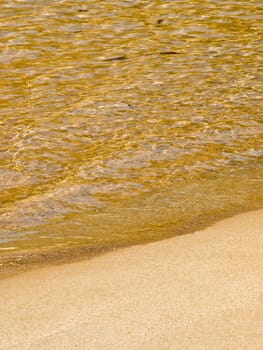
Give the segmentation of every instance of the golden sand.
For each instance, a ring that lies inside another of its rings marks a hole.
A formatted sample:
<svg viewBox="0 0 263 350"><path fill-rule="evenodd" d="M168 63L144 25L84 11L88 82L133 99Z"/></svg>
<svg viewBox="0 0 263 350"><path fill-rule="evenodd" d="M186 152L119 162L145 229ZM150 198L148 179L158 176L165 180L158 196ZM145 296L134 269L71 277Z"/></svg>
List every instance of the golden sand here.
<svg viewBox="0 0 263 350"><path fill-rule="evenodd" d="M0 280L0 349L38 349L96 349L111 350L122 349L164 350L169 349L186 350L228 350L232 349L245 350L262 350L263 344L263 210L243 214L227 219L199 232L155 243L120 250L86 261L39 269Z"/></svg>

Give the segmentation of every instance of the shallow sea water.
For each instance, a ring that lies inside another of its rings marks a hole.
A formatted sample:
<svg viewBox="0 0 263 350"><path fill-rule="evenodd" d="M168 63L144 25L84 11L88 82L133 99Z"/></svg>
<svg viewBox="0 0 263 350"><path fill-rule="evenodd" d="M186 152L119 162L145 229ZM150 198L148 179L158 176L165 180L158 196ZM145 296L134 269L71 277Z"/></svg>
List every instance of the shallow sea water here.
<svg viewBox="0 0 263 350"><path fill-rule="evenodd" d="M18 1L0 0L0 251L0 259L15 253L40 252L85 247L97 249L150 241L188 232L200 226L236 212L262 207L262 49L263 17L261 1L142 1L136 0L78 1Z"/></svg>

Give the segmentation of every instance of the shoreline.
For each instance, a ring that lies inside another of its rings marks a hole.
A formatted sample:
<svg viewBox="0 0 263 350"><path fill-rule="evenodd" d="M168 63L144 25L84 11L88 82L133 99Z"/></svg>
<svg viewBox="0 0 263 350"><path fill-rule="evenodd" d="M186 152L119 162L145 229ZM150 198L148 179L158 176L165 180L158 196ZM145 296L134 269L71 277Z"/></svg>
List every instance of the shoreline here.
<svg viewBox="0 0 263 350"><path fill-rule="evenodd" d="M19 274L0 280L0 300L1 304L0 321L1 328L0 349L88 349L180 349L205 349L226 350L230 348L261 350L263 341L262 327L263 319L262 295L263 291L263 209L236 215L218 222L200 231L152 243L122 249L87 260L62 265L46 267Z"/></svg>
<svg viewBox="0 0 263 350"><path fill-rule="evenodd" d="M187 228L184 226L178 228L174 234L157 240L153 239L122 243L111 243L105 246L82 246L70 248L64 248L36 249L24 251L6 252L1 252L0 257L0 280L18 274L45 267L61 265L85 260L89 260L116 250L123 249L134 246L143 245L167 240L181 236L191 234L198 230L203 230L220 221L233 217L233 216L254 211L261 210L257 207L255 208L251 208L244 211L244 208L234 208L230 210L219 212L208 218L205 216L194 218Z"/></svg>

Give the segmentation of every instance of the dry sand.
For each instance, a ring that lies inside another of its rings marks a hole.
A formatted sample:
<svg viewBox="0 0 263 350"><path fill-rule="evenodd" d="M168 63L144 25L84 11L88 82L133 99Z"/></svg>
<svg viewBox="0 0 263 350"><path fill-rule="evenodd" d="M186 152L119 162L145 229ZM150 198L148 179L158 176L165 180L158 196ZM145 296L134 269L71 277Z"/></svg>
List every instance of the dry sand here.
<svg viewBox="0 0 263 350"><path fill-rule="evenodd" d="M60 266L48 267L11 277L0 281L0 349L44 349L48 350L59 349L109 349L164 350L168 349L181 350L185 349L204 350L252 350L263 350L263 210L239 215L220 222L200 232L146 245L121 250L87 261Z"/></svg>

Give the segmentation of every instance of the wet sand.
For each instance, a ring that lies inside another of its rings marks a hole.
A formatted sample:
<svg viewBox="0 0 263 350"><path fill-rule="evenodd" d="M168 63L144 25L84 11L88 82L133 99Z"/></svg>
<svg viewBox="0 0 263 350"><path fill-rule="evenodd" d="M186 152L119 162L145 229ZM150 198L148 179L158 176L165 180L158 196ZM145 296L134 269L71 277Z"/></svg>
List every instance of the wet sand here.
<svg viewBox="0 0 263 350"><path fill-rule="evenodd" d="M163 350L170 349L183 350L256 349L261 350L263 346L263 210L238 215L222 221L204 230L160 242L120 250L86 261L39 269L0 280L0 349L106 349L150 349Z"/></svg>

